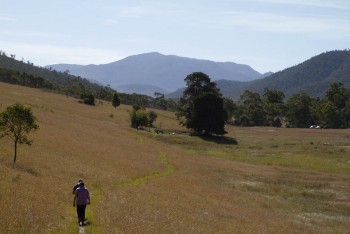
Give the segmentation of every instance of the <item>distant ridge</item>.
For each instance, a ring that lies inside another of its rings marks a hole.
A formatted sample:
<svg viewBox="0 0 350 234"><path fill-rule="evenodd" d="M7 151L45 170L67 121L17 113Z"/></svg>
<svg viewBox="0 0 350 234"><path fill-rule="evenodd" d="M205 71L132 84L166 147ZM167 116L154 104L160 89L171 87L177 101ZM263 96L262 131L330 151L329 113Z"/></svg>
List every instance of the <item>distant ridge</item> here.
<svg viewBox="0 0 350 234"><path fill-rule="evenodd" d="M248 82L240 82L225 80L216 81L217 85L224 96L229 97L235 100L239 99L241 94L246 90L256 92L263 94L265 88L273 89L281 91L288 97L296 93L304 92L313 97L324 97L326 91L331 83L338 82L343 83L345 87L350 88L350 50L344 50L342 51L334 51L326 52L311 58L295 66L283 70L261 79ZM179 90L168 95L168 97L176 98L181 96L182 92L183 91Z"/></svg>
<svg viewBox="0 0 350 234"><path fill-rule="evenodd" d="M107 64L95 65L85 65L87 66L64 64L49 65L46 67L51 67L58 71L69 71L71 74L80 76L91 80L95 80L105 85L109 84L112 88L125 87L138 87L135 91L142 92L142 85L154 86L154 90L164 90L165 93L174 91L185 86L184 79L189 73L200 71L209 75L212 80L223 80L221 79L236 81L250 81L262 78L264 76L247 65L238 64L231 62L216 62L205 60L183 57L172 55L165 55L155 52L136 55L133 55L121 60ZM129 88L129 92L133 92L132 88ZM148 88L147 93L152 92Z"/></svg>

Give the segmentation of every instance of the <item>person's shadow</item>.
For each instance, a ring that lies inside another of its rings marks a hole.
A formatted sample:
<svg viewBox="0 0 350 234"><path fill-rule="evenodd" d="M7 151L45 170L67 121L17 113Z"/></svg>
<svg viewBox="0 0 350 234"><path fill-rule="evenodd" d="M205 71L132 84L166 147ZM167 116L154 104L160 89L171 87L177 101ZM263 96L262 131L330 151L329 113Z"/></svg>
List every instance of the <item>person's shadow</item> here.
<svg viewBox="0 0 350 234"><path fill-rule="evenodd" d="M84 222L84 226L89 226L93 223L90 221L85 218Z"/></svg>

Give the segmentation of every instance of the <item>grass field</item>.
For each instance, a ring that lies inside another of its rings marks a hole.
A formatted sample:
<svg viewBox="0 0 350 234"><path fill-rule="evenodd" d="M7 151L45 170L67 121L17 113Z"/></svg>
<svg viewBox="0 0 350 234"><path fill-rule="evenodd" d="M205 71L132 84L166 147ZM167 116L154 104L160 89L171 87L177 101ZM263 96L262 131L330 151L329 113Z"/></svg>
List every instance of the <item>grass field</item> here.
<svg viewBox="0 0 350 234"><path fill-rule="evenodd" d="M130 128L129 117L130 107L122 105L115 110L110 103L98 101L96 106L83 105L73 98L34 89L0 83L0 112L8 105L20 102L31 106L41 128L36 132L30 134L33 146L19 146L17 163L13 164L13 148L11 142L0 139L0 233L78 233L78 229L71 191L78 179L83 178L91 194L91 205L87 207L87 224L84 233L349 233L350 227L350 130L265 128L240 128L227 126L227 138L202 138L181 134L157 134ZM165 129L183 130L177 123L174 113L156 110L158 117L156 125Z"/></svg>

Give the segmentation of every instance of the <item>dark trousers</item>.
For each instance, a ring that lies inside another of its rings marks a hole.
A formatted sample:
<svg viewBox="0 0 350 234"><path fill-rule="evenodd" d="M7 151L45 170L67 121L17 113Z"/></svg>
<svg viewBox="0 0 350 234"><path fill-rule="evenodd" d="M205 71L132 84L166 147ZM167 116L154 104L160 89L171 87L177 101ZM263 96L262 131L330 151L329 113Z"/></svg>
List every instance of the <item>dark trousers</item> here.
<svg viewBox="0 0 350 234"><path fill-rule="evenodd" d="M84 221L85 219L85 213L86 205L77 205L77 213L79 221Z"/></svg>

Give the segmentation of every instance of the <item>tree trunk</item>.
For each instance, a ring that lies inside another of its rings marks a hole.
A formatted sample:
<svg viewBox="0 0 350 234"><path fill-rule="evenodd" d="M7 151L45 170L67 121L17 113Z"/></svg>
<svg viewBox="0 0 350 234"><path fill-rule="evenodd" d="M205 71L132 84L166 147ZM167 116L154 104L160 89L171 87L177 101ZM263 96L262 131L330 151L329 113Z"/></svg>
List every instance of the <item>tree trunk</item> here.
<svg viewBox="0 0 350 234"><path fill-rule="evenodd" d="M15 141L14 148L15 148L14 155L14 164L16 162L17 152L17 141Z"/></svg>

